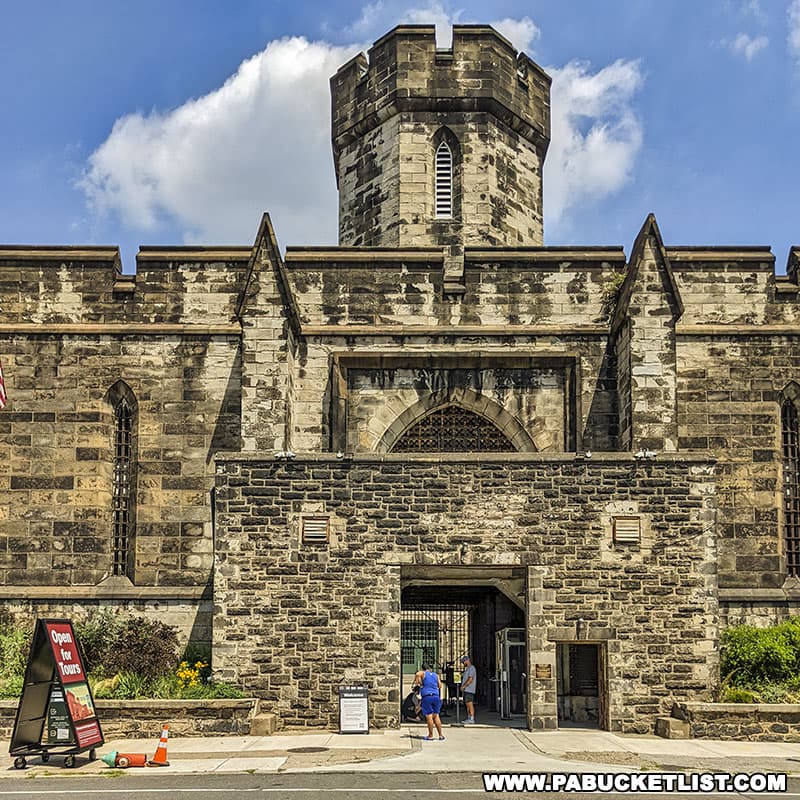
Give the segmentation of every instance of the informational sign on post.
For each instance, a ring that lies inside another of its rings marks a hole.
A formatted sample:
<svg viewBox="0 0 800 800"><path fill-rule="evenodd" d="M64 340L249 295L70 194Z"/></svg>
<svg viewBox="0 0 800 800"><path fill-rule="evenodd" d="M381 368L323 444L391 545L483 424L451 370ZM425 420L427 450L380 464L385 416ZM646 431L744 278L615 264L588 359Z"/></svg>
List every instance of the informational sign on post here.
<svg viewBox="0 0 800 800"><path fill-rule="evenodd" d="M104 743L79 644L71 620L37 620L36 626L11 740L10 754L22 756L42 752L61 746L69 749L64 752L74 753L93 748Z"/></svg>
<svg viewBox="0 0 800 800"><path fill-rule="evenodd" d="M339 685L339 733L369 733L368 687L359 685Z"/></svg>

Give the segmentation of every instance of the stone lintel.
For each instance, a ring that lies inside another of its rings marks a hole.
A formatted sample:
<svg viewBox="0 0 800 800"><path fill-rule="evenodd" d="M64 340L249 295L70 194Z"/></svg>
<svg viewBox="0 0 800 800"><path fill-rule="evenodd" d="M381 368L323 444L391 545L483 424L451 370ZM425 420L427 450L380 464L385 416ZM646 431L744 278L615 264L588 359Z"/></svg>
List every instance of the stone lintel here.
<svg viewBox="0 0 800 800"><path fill-rule="evenodd" d="M332 353L333 362L346 368L395 368L407 366L429 366L433 364L442 368L452 367L469 368L483 367L490 368L527 368L538 366L566 365L582 357L582 352L575 350L531 350L515 349L511 351L483 350L478 349L438 352L429 352L370 350L364 350Z"/></svg>

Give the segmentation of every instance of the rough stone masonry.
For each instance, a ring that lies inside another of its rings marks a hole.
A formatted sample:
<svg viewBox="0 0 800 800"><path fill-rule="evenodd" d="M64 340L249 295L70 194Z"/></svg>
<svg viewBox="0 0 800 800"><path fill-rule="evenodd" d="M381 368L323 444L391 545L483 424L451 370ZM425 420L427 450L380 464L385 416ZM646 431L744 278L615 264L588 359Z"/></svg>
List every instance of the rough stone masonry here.
<svg viewBox="0 0 800 800"><path fill-rule="evenodd" d="M646 733L672 703L708 699L717 684L719 628L734 621L766 623L796 612L800 595L800 348L799 248L792 248L785 275L777 275L770 248L751 246L672 246L649 214L631 246L549 247L543 241L542 169L550 139L549 76L487 25L455 26L452 48L439 50L432 25L396 27L332 76L332 143L339 198L340 245L281 249L266 214L250 247L141 247L134 275L122 274L117 248L0 246L0 352L9 403L0 413L0 611L26 620L40 614L78 616L96 607L152 614L178 626L185 642L212 644L215 675L238 683L279 714L283 725L334 726L338 683L357 681L369 685L372 726L397 725L400 708L404 612L411 600L442 608L454 597L495 598L501 619L521 627L526 648L525 713L531 728L563 724L571 669L564 648L594 647L598 726ZM496 624L473 613L468 634L482 652L480 702L492 709Z"/></svg>

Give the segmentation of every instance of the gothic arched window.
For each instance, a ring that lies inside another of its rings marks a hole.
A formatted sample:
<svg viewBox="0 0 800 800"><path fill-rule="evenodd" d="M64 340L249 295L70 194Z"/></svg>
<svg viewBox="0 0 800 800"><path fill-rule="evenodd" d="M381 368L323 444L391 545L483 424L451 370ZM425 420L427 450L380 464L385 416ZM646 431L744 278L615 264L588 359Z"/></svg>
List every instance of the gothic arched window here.
<svg viewBox="0 0 800 800"><path fill-rule="evenodd" d="M781 415L783 461L784 538L788 576L800 577L800 440L797 405L790 398L786 398L782 404Z"/></svg>
<svg viewBox="0 0 800 800"><path fill-rule="evenodd" d="M516 449L506 436L490 421L462 407L452 405L435 410L414 424L403 433L392 448L392 452L516 452Z"/></svg>
<svg viewBox="0 0 800 800"><path fill-rule="evenodd" d="M112 575L132 578L134 558L136 460L135 433L136 404L132 392L123 382L119 382L109 393L114 415L113 446L112 527Z"/></svg>
<svg viewBox="0 0 800 800"><path fill-rule="evenodd" d="M448 144L442 140L435 152L435 218L453 218L453 154Z"/></svg>

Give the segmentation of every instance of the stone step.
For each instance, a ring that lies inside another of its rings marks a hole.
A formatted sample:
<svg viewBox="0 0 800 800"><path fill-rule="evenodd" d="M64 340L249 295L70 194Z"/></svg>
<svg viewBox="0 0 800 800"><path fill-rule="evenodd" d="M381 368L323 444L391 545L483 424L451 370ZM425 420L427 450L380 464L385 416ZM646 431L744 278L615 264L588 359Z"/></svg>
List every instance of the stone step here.
<svg viewBox="0 0 800 800"><path fill-rule="evenodd" d="M275 714L265 712L256 714L251 718L250 731L250 736L263 736L270 735L276 732L278 725L278 716Z"/></svg>
<svg viewBox="0 0 800 800"><path fill-rule="evenodd" d="M661 717L656 719L655 733L658 736L669 739L687 739L691 738L690 733L689 724L685 721L669 717Z"/></svg>

